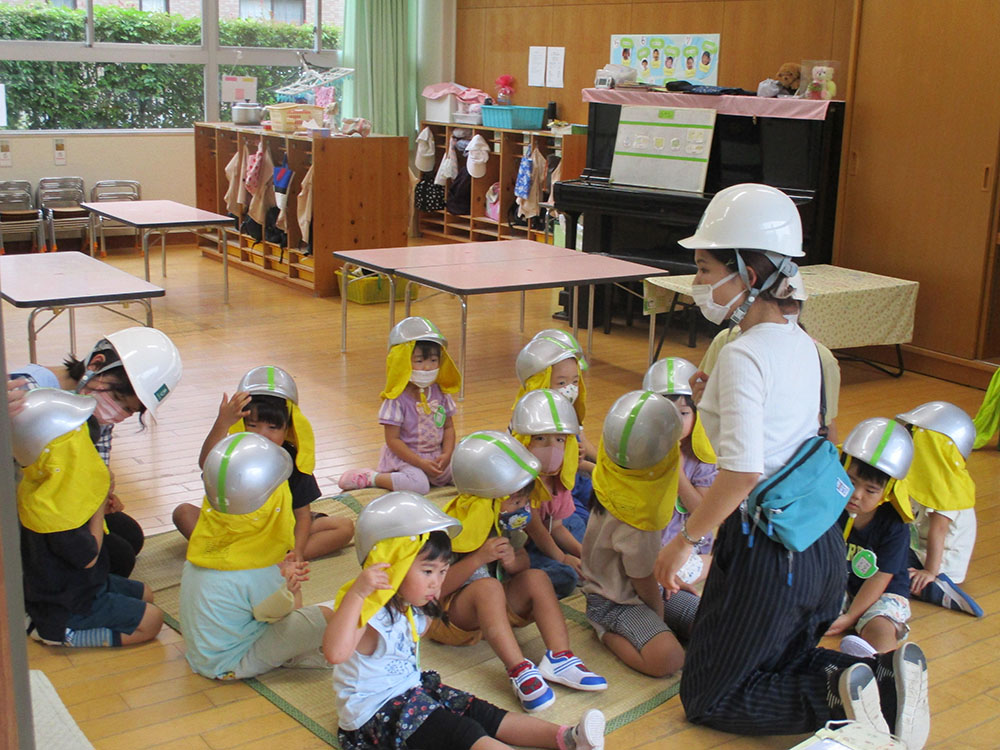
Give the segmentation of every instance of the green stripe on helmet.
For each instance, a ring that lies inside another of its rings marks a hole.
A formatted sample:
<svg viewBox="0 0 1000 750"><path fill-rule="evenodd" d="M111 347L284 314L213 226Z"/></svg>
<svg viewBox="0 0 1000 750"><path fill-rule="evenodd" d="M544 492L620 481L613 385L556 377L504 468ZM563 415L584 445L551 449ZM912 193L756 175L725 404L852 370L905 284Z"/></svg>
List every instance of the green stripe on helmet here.
<svg viewBox="0 0 1000 750"><path fill-rule="evenodd" d="M499 448L505 453L521 468L528 473L534 478L538 478L538 472L525 462L508 446L494 437L481 433L473 433L466 439L473 439L482 440L493 444Z"/></svg>
<svg viewBox="0 0 1000 750"><path fill-rule="evenodd" d="M557 408L552 392L546 389L543 393L548 403L553 421L557 432L565 432L564 426L559 417Z"/></svg>
<svg viewBox="0 0 1000 750"><path fill-rule="evenodd" d="M625 465L627 461L627 445L636 420L641 409L650 396L653 395L651 391L644 391L632 408L626 420L625 426L622 432L617 453L617 463L620 465Z"/></svg>
<svg viewBox="0 0 1000 750"><path fill-rule="evenodd" d="M666 360L667 368L667 388L668 392L673 393L675 390L675 362L672 358Z"/></svg>
<svg viewBox="0 0 1000 750"><path fill-rule="evenodd" d="M269 391L275 391L275 369L273 366L269 366L266 368L267 374L267 387Z"/></svg>
<svg viewBox="0 0 1000 750"><path fill-rule="evenodd" d="M885 429L872 455L871 465L875 467L889 441L895 425L893 421L888 421Z"/></svg>
<svg viewBox="0 0 1000 750"><path fill-rule="evenodd" d="M230 459L237 445L243 440L247 433L239 433L234 439L228 447L220 463L217 481L217 498L218 510L225 513L228 513L228 504L225 495L225 488L227 472Z"/></svg>

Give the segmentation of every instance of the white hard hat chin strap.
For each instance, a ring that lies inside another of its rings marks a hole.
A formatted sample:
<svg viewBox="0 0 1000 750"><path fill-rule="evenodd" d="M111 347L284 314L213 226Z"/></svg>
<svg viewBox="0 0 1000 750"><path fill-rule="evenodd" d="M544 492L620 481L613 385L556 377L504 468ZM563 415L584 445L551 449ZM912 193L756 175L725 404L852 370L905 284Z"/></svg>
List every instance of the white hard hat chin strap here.
<svg viewBox="0 0 1000 750"><path fill-rule="evenodd" d="M730 319L737 324L741 322L749 309L763 291L771 288L781 277L787 269L790 264L793 270L798 268L790 258L775 253L763 251L765 255L776 267L775 271L767 277L767 279L755 286L750 283L747 269L739 249L735 251L740 277L746 285L749 291L747 299L731 314Z"/></svg>

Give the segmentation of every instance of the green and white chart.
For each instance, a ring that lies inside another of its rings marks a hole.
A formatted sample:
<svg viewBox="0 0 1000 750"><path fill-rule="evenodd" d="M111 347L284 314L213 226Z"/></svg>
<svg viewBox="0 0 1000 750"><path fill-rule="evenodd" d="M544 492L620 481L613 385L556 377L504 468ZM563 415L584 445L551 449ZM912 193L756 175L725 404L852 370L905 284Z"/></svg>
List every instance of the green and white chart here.
<svg viewBox="0 0 1000 750"><path fill-rule="evenodd" d="M704 190L716 114L714 109L660 107L651 106L622 106L610 177L612 183L700 192Z"/></svg>

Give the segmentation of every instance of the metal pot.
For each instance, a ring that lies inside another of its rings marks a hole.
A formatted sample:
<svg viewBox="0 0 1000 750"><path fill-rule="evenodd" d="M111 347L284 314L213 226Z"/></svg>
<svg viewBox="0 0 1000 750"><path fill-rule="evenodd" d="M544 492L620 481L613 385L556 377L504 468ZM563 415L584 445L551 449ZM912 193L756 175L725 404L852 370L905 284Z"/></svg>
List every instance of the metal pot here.
<svg viewBox="0 0 1000 750"><path fill-rule="evenodd" d="M233 104L231 109L232 117L232 123L240 125L259 125L263 117L263 108L256 103L248 101Z"/></svg>

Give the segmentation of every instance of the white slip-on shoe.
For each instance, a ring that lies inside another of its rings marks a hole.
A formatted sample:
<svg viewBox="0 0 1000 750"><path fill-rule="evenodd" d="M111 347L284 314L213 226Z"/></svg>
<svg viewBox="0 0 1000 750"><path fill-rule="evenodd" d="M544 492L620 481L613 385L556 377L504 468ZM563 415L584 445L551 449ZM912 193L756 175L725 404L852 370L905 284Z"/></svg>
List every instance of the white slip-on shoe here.
<svg viewBox="0 0 1000 750"><path fill-rule="evenodd" d="M841 672L838 683L838 690L847 718L888 736L891 732L881 710L880 697L874 673L867 664L858 662Z"/></svg>
<svg viewBox="0 0 1000 750"><path fill-rule="evenodd" d="M926 743L930 729L927 663L925 655L916 643L905 643L893 653L893 666L897 700L897 709L895 733L906 745L909 750L921 750Z"/></svg>

